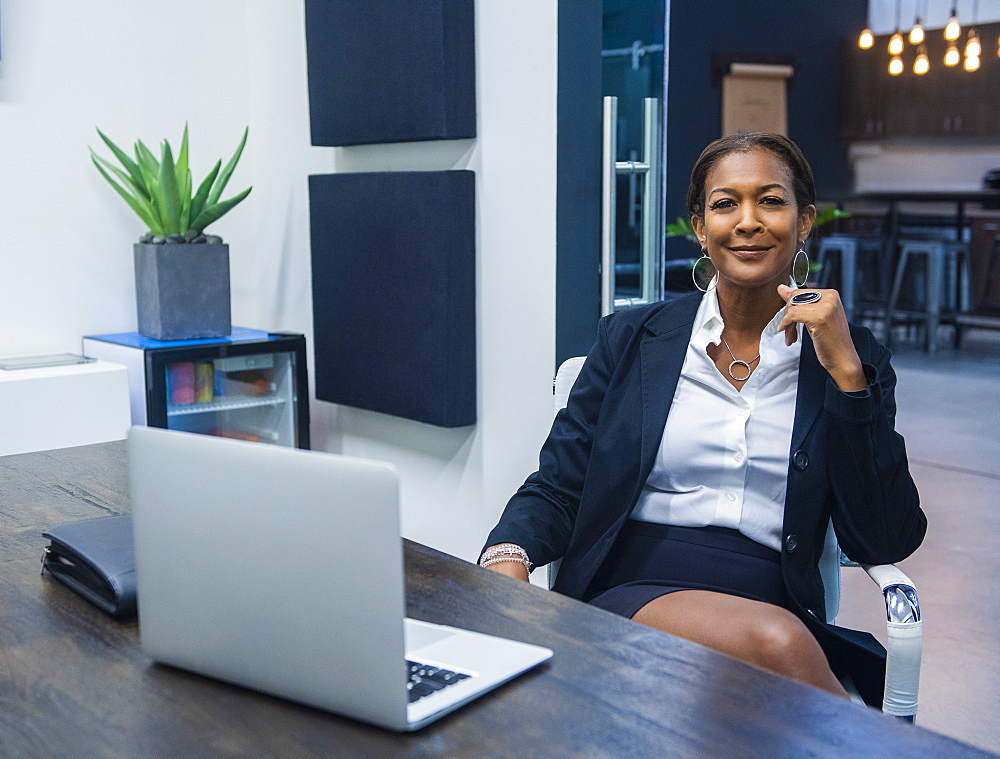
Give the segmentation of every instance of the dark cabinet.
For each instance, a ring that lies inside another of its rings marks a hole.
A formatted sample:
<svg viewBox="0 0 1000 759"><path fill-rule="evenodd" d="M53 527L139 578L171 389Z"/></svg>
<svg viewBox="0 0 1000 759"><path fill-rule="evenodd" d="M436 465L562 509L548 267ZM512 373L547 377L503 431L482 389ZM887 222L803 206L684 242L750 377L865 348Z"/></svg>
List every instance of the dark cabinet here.
<svg viewBox="0 0 1000 759"><path fill-rule="evenodd" d="M841 79L840 108L840 135L842 139L853 140L876 139L884 136L884 115L879 105L881 79L874 76L875 55L866 55L873 50L863 51L849 41L843 44L843 75Z"/></svg>
<svg viewBox="0 0 1000 759"><path fill-rule="evenodd" d="M916 52L915 47L907 43L903 54L904 72L896 77L889 74L888 35L877 36L874 47L862 51L853 40L845 41L842 50L843 71L840 104L840 137L846 140L872 140L892 138L1000 138L1000 59L994 53L992 45L1000 32L1000 22L976 27L984 46L980 69L972 72L965 71L962 65L947 67L942 63L947 46L939 30L930 30L926 41L931 68L923 77L913 73L912 67Z"/></svg>

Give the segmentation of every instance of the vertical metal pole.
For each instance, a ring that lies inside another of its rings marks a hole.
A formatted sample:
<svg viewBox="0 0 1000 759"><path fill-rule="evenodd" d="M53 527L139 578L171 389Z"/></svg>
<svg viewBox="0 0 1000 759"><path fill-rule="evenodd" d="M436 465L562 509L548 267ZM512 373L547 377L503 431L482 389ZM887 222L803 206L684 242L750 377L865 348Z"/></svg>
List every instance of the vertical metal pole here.
<svg viewBox="0 0 1000 759"><path fill-rule="evenodd" d="M641 300L647 304L661 300L660 249L659 241L661 236L660 207L659 116L659 101L654 98L644 98L643 161L648 168L643 179L642 220L640 248L641 276Z"/></svg>
<svg viewBox="0 0 1000 759"><path fill-rule="evenodd" d="M601 215L602 220L601 243L601 315L611 314L614 307L615 254L616 238L616 158L617 136L617 97L607 96L603 98L602 182L602 192Z"/></svg>

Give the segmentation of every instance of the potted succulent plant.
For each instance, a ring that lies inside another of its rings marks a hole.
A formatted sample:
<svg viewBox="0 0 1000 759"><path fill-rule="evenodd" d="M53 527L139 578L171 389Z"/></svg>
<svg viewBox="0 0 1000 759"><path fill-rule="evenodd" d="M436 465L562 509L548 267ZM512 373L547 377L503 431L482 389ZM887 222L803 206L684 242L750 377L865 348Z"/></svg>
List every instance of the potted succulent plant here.
<svg viewBox="0 0 1000 759"><path fill-rule="evenodd" d="M230 288L228 247L219 236L205 234L204 230L248 196L251 187L226 200L220 199L246 144L248 129L244 134L237 150L223 169L220 159L195 191L189 166L188 129L186 124L177 158L165 139L158 159L140 140L134 144L134 160L98 129L98 134L119 162L120 167L91 151L91 157L97 169L140 218L149 229L134 246L138 330L141 335L159 340L177 340L228 336L231 332Z"/></svg>

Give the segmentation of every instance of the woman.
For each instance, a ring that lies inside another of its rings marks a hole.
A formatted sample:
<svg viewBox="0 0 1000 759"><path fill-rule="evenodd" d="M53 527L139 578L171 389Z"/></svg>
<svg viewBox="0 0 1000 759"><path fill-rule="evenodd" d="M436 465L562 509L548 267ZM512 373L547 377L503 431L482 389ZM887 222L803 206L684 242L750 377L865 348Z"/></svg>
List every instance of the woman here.
<svg viewBox="0 0 1000 759"><path fill-rule="evenodd" d="M831 518L843 552L856 561L873 564L899 562L919 546L927 525L908 471L903 440L894 430L894 375L887 352L866 329L848 325L837 291L795 288L791 270L804 264L804 244L816 215L812 171L796 145L780 135L762 133L728 136L709 144L694 166L686 203L703 255L695 266L706 292L615 314L599 322L598 338L540 454L540 466L512 498L488 539L480 564L526 581L529 567L564 558L554 590L845 697L837 676L849 673L868 704L881 705L885 651L870 635L827 625L818 561Z"/></svg>

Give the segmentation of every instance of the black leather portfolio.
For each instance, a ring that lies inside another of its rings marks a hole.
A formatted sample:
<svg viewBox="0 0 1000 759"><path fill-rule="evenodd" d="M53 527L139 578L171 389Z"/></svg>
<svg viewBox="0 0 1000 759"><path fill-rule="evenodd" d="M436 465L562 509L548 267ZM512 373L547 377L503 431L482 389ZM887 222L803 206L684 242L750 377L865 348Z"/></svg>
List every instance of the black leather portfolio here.
<svg viewBox="0 0 1000 759"><path fill-rule="evenodd" d="M136 617L136 586L131 514L97 518L65 524L46 531L42 535L51 541L43 556L43 574L46 569L57 579L112 616L121 619Z"/></svg>

